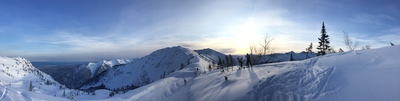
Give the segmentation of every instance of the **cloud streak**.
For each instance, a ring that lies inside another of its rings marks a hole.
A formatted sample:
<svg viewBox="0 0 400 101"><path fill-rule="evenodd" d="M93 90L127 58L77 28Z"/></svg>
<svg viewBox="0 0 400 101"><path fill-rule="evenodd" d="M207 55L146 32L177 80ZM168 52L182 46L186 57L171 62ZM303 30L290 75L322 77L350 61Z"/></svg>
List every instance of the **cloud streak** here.
<svg viewBox="0 0 400 101"><path fill-rule="evenodd" d="M295 1L283 0L253 1L243 0L233 1L211 0L189 1L184 0L175 2L160 0L148 0L144 1L132 1L124 3L116 3L107 8L97 5L89 5L87 9L82 5L68 4L59 7L57 6L46 6L33 10L22 9L13 11L31 11L27 14L40 14L45 13L46 17L36 16L32 18L17 19L12 21L12 26L0 25L0 34L7 35L7 39L2 37L1 43L7 43L4 48L0 48L3 54L27 57L41 62L46 60L69 61L96 60L119 58L131 58L144 56L157 49L179 45L193 49L211 48L229 54L244 54L248 52L250 44L258 44L266 33L274 39L271 46L275 52L302 51L312 42L316 48L322 21L324 21L331 39L332 46L336 48L342 47L342 30L349 31L354 39L376 46L383 46L386 41L398 42L397 37L398 26L393 26L399 16L395 14L369 12L363 11L364 6L350 5L354 2L342 1L335 2L327 1ZM399 11L396 6L390 6L390 12ZM70 11L63 7L76 7ZM2 15L16 15L12 12L7 13ZM10 16L5 18L10 21L14 17ZM385 9L375 8L384 12ZM61 12L54 12L53 8ZM111 2L98 2L107 4Z"/></svg>

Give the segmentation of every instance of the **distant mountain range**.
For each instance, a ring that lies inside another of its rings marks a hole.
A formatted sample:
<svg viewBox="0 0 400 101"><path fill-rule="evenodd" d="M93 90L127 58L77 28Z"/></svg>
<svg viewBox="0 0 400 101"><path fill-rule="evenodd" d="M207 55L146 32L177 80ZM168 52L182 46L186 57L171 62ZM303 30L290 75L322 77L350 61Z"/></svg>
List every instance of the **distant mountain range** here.
<svg viewBox="0 0 400 101"><path fill-rule="evenodd" d="M62 84L63 84L69 88L73 88L75 89L81 85L88 80L97 75L112 67L122 65L133 61L136 59L115 59L111 60L105 60L97 62L92 62L81 64L71 64L63 65L65 64L57 65L50 65L46 64L44 67L38 68L42 71L47 73L53 77Z"/></svg>

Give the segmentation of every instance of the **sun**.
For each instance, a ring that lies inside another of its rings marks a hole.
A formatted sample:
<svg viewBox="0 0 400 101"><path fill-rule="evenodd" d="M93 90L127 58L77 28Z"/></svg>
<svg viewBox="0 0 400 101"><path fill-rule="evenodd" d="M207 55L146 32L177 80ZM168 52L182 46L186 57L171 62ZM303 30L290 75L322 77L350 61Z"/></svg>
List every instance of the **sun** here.
<svg viewBox="0 0 400 101"><path fill-rule="evenodd" d="M239 26L237 29L238 30L236 34L235 35L236 44L237 50L235 53L239 54L243 54L248 52L250 44L254 43L256 41L258 33L260 27L259 27L260 25L253 20L250 19L241 24Z"/></svg>

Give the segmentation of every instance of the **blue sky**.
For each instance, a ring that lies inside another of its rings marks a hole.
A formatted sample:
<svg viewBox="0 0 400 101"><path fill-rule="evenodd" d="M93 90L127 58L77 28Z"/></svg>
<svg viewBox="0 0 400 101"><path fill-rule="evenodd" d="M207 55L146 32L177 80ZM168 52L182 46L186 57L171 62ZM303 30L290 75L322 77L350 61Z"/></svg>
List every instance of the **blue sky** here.
<svg viewBox="0 0 400 101"><path fill-rule="evenodd" d="M132 58L144 56L157 49L180 45L192 49L211 48L229 54L245 54L250 44L257 44L266 33L274 38L271 45L273 52L302 51L313 41L315 51L317 40L320 35L321 25L324 20L332 46L336 49L340 48L345 49L342 41L343 31L348 32L353 39L359 41L363 46L368 44L375 48L388 46L390 41L400 45L400 2L395 0L391 1L380 0L262 0L133 0L17 0L1 0L0 5L0 56L19 56L27 58L32 61L92 61L117 58Z"/></svg>

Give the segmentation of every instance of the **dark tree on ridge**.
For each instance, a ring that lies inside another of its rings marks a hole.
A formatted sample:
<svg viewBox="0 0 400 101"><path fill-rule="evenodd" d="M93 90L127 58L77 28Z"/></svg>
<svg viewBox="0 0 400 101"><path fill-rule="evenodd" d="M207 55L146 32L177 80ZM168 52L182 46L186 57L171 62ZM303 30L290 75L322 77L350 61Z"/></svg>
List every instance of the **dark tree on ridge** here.
<svg viewBox="0 0 400 101"><path fill-rule="evenodd" d="M321 33L321 37L319 39L318 37L319 43L318 41L319 45L316 49L317 49L319 50L317 54L318 56L325 55L328 50L329 48L330 50L329 42L330 44L329 40L329 36L327 34L324 24L324 23L323 21Z"/></svg>

